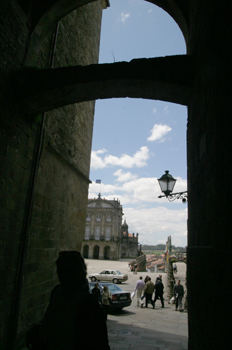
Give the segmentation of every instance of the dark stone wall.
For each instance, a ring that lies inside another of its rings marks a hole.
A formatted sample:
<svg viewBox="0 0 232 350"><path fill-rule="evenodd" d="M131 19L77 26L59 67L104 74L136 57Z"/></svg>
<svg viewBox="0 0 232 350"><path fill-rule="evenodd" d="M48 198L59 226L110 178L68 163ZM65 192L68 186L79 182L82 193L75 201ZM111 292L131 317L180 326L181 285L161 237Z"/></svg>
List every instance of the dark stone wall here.
<svg viewBox="0 0 232 350"><path fill-rule="evenodd" d="M95 102L91 101L55 110L45 114L43 144L36 181L31 220L28 236L28 243L24 271L18 323L17 349L25 348L25 333L33 324L41 319L48 303L51 291L57 282L55 263L59 251L67 249L80 250L84 232L87 203L94 108ZM1 104L0 151L0 182L1 186L0 203L0 222L1 228L0 245L1 249L0 260L1 289L0 304L0 349L7 349L7 337L9 332L10 314L12 310L17 271L19 264L20 248L25 230L24 222L29 195L29 187L41 123L42 115L36 116L32 122L27 122L27 116L22 113L15 104L14 87L9 84L10 89L7 91L10 73L23 67L50 68L52 45L56 28L49 32L38 49L30 46L26 15L16 1L7 1L0 4L1 19L0 24L0 41L2 54L0 59L1 89L0 100ZM85 65L98 62L102 8L100 0L92 4L86 5L74 11L60 21L53 67L81 64Z"/></svg>
<svg viewBox="0 0 232 350"><path fill-rule="evenodd" d="M1 185L0 202L0 261L0 283L1 287L0 302L0 349L6 349L6 341L8 332L10 314L13 306L12 301L14 296L15 288L16 276L19 258L19 252L23 230L23 225L31 172L32 159L34 154L34 147L37 134L36 125L30 126L22 121L12 121L8 124L5 123L1 125L0 133L0 163L1 170L0 181ZM9 116L5 114L6 118Z"/></svg>
<svg viewBox="0 0 232 350"><path fill-rule="evenodd" d="M189 350L222 349L230 348L229 340L230 330L228 318L230 311L229 283L231 256L230 233L232 224L231 205L231 178L232 172L230 158L231 122L230 111L231 89L231 41L232 33L231 10L231 1L201 0L190 0L189 5L189 13L188 54L192 56L195 66L194 84L189 104L187 137L189 214L188 221L188 278ZM94 110L94 103L88 103L57 110L46 114L44 144L36 185L22 293L18 329L18 350L23 343L23 335L27 329L42 316L48 300L51 288L57 282L54 265L58 250L79 248L83 237L88 184L89 160L92 132L92 114ZM41 116L29 123L15 103L14 85L10 79L10 73L26 65L41 68L49 67L54 31L48 33L40 47L30 47L27 18L16 0L0 1L0 26L0 104L1 108L0 145L0 185L0 225L1 229L0 246L1 250L0 263L1 288L0 305L0 349L9 350L6 344L15 286L16 274L19 263L19 250L22 236L25 230L23 225L33 162ZM97 62L99 40L100 24L95 27L101 14L97 1L85 8L80 8L80 18L76 12L64 19L60 24L56 55L54 65L58 66L81 63L86 64ZM71 37L66 29L69 24L75 43L71 41ZM69 43L64 51L64 44ZM75 27L80 22L80 27Z"/></svg>
<svg viewBox="0 0 232 350"><path fill-rule="evenodd" d="M232 224L231 207L231 195L232 188L230 182L232 172L229 153L231 136L231 118L230 114L231 86L231 57L230 44L232 35L231 14L231 4L228 0L222 3L196 0L190 2L190 31L188 52L195 60L195 75L194 88L189 107L187 140L189 209L188 226L188 287L189 319L189 349L227 349L229 345L229 325L227 321L229 298L228 283L231 254L231 247L229 239Z"/></svg>

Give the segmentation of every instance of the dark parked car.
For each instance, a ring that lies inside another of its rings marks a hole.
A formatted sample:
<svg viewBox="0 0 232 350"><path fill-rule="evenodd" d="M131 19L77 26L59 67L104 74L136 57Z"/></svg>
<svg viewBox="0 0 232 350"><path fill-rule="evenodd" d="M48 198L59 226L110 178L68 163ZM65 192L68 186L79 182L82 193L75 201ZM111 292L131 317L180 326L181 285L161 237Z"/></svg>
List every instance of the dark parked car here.
<svg viewBox="0 0 232 350"><path fill-rule="evenodd" d="M130 292L125 291L121 288L118 286L112 283L99 283L98 282L100 291L102 292L103 288L104 285L108 285L107 286L110 291L112 295L112 302L109 308L111 311L114 310L119 310L124 308L125 307L130 306L132 301ZM89 282L90 293L92 290L94 288L95 284L94 282Z"/></svg>

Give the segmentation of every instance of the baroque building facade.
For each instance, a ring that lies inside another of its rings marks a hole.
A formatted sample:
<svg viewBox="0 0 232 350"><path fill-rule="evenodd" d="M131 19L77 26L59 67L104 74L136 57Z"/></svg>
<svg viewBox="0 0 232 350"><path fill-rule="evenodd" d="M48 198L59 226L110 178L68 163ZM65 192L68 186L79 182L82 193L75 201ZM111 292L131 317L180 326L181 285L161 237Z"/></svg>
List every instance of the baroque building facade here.
<svg viewBox="0 0 232 350"><path fill-rule="evenodd" d="M82 244L82 251L84 258L104 259L117 260L121 257L121 225L123 212L122 210L122 206L118 200L110 200L102 199L100 193L97 199L89 199L87 208L85 232L85 238Z"/></svg>
<svg viewBox="0 0 232 350"><path fill-rule="evenodd" d="M121 227L121 257L124 258L134 258L138 256L139 255L138 248L138 233L136 233L136 236L133 232L132 234L128 232L128 228L129 228L126 222L126 220L124 220L124 222L122 226Z"/></svg>
<svg viewBox="0 0 232 350"><path fill-rule="evenodd" d="M88 201L85 231L85 238L82 244L82 253L84 258L103 259L117 260L123 257L129 257L134 258L138 256L138 235L130 234L128 231L128 226L125 220L123 225L121 224L122 220L123 212L122 206L118 200L112 200L102 199L99 193L98 198L90 199Z"/></svg>

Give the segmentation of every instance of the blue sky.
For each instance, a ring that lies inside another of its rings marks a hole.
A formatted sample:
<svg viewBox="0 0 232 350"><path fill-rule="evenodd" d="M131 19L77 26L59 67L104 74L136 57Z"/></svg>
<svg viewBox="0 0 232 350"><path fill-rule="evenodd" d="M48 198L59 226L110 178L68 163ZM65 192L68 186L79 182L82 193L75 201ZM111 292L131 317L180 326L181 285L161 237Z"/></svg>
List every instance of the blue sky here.
<svg viewBox="0 0 232 350"><path fill-rule="evenodd" d="M95 109L90 178L92 182L89 188L89 198L94 198L101 192L102 197L108 199L119 199L123 207L124 216L129 226L129 233L139 233L139 244L152 244L165 243L168 236L172 235L172 244L180 246L187 246L187 205L177 200L171 203L166 198L157 199L161 193L157 179L168 169L177 180L174 192L187 190L186 139L187 107L162 101L125 98L121 99L97 100ZM160 8L144 0L110 0L110 7L103 12L99 63L111 63L121 61L129 61L135 58L146 58L182 54L186 53L185 41L179 28L172 18ZM101 185L95 183L96 179L101 179Z"/></svg>

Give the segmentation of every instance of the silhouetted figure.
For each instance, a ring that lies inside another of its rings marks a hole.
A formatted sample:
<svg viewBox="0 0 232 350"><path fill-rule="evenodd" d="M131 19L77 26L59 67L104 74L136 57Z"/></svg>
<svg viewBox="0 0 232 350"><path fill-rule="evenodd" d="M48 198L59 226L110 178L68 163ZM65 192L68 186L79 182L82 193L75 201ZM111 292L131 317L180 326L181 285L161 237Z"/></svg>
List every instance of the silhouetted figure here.
<svg viewBox="0 0 232 350"><path fill-rule="evenodd" d="M95 283L95 285L93 289L92 288L92 293L95 297L97 301L101 304L102 303L102 299L101 292L99 288L99 284L97 283Z"/></svg>
<svg viewBox="0 0 232 350"><path fill-rule="evenodd" d="M44 341L48 350L76 350L83 349L87 350L98 349L110 350L108 339L106 324L102 310L98 302L94 296L89 293L89 286L86 277L87 271L84 260L79 252L75 251L65 251L60 253L56 263L60 284L55 287L52 292L50 301L43 320L42 331Z"/></svg>

